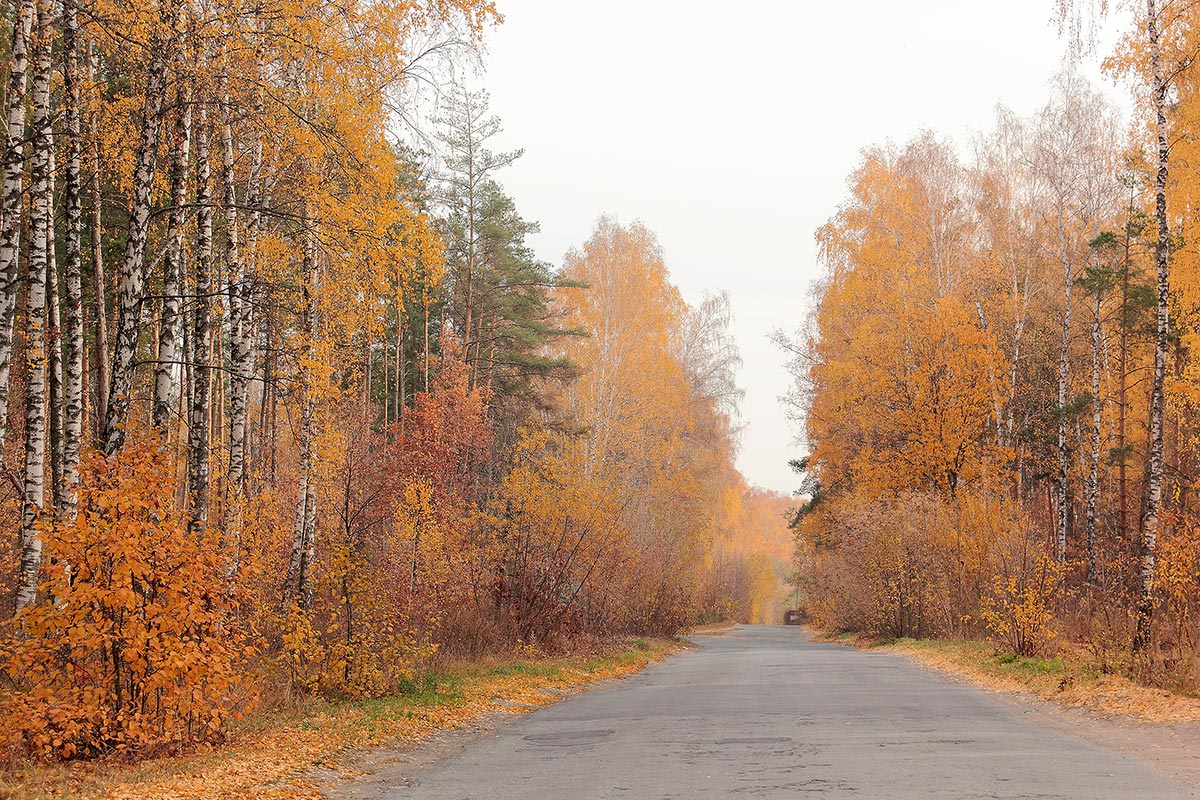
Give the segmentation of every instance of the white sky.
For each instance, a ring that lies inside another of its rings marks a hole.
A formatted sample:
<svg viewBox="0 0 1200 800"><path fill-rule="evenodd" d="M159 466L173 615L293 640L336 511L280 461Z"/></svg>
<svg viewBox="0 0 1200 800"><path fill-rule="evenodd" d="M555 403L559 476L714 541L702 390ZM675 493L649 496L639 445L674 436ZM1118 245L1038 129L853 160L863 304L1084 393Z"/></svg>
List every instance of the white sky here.
<svg viewBox="0 0 1200 800"><path fill-rule="evenodd" d="M624 223L639 219L659 235L673 279L690 302L708 290L729 289L735 315L734 332L742 353L745 429L738 465L750 483L789 492L799 484L786 462L804 453L778 399L789 387L784 355L767 340L772 329L794 330L809 311L809 287L819 274L812 232L836 211L863 148L888 140L901 144L926 128L965 144L972 132L989 127L997 102L1028 115L1043 104L1066 47L1052 22L1053 0L860 0L851 3L804 0L497 0L507 22L489 34L482 82L506 128L495 149L526 148L525 156L498 176L526 218L540 221L543 231L531 241L541 258L559 265L566 250L586 240L598 215L611 212ZM1083 69L1122 105L1127 92L1102 78L1093 58Z"/></svg>

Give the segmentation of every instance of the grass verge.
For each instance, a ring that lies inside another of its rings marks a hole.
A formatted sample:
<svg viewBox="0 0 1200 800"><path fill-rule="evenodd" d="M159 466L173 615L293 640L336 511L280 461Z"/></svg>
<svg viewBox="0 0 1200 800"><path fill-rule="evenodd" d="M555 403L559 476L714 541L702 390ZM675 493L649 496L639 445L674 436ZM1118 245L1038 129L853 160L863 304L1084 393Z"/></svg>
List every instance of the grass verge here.
<svg viewBox="0 0 1200 800"><path fill-rule="evenodd" d="M526 711L558 701L569 691L598 680L625 676L685 646L679 642L638 638L590 655L559 657L523 657L454 664L419 678L402 696L339 702L311 701L291 712L255 716L237 729L226 744L180 757L158 758L135 762L105 761L26 765L0 774L0 797L24 798L153 800L239 798L321 798L317 781L307 776L315 766L348 772L342 763L355 748L380 745L398 746L425 738L438 730L465 727L491 710Z"/></svg>
<svg viewBox="0 0 1200 800"><path fill-rule="evenodd" d="M1105 716L1123 716L1154 723L1200 722L1200 698L1146 686L1121 675L1102 672L1088 663L1086 657L1075 657L1068 650L1051 658L1023 657L1003 650L989 642L906 638L883 641L847 634L828 636L815 632L821 639L844 642L859 647L896 652L937 671L957 676L977 685L1005 693L1026 694L1070 708L1084 709Z"/></svg>

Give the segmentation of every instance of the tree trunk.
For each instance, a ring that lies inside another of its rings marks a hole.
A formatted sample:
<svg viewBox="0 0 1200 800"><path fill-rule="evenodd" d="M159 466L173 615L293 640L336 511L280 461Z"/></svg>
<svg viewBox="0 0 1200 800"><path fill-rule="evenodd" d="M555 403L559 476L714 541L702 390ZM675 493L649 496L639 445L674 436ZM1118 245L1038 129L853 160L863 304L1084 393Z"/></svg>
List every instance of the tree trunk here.
<svg viewBox="0 0 1200 800"><path fill-rule="evenodd" d="M396 303L396 362L394 366L396 385L396 421L402 423L404 419L404 320L403 315L404 309L401 303Z"/></svg>
<svg viewBox="0 0 1200 800"><path fill-rule="evenodd" d="M1058 513L1056 521L1055 553L1058 563L1065 563L1070 523L1070 504L1069 477L1070 457L1067 439L1067 409L1068 397L1070 328L1072 312L1072 269L1066 242L1066 233L1061 228L1063 223L1060 218L1060 241L1064 279L1064 308L1059 356L1058 383L1058 405L1057 448L1059 464L1055 490Z"/></svg>
<svg viewBox="0 0 1200 800"><path fill-rule="evenodd" d="M1092 330L1092 407L1091 460L1086 502L1086 579L1089 584L1094 584L1097 579L1096 534L1101 439L1102 407L1100 396L1101 366L1100 360L1102 295L1098 289L1095 300Z"/></svg>
<svg viewBox="0 0 1200 800"><path fill-rule="evenodd" d="M292 545L285 591L285 601L291 598L294 590L298 606L305 610L310 609L312 594L312 565L315 553L316 496L314 491L315 453L315 388L310 364L317 358L316 347L318 331L320 272L317 254L317 221L309 211L304 218L304 270L307 280L304 290L304 308L305 354L301 362L298 376L301 412L300 430L298 444L300 461Z"/></svg>
<svg viewBox="0 0 1200 800"><path fill-rule="evenodd" d="M198 128L196 132L197 206L198 232L195 265L195 309L192 327L193 371L192 399L189 424L187 491L189 502L189 526L192 534L197 540L203 536L208 519L210 455L209 434L209 403L212 374L212 349L210 321L213 290L212 261L213 220L209 136L206 107L201 104L198 109Z"/></svg>
<svg viewBox="0 0 1200 800"><path fill-rule="evenodd" d="M251 159L247 184L248 221L246 227L247 239L240 291L243 336L238 357L237 371L241 397L242 430L240 436L243 450L241 474L237 477L245 493L248 477L255 462L250 445L250 389L258 364L258 337L256 327L259 323L255 311L255 293L259 272L259 250L262 234L265 191L262 172L264 152L263 131L256 128L251 148ZM263 56L260 49L256 57L256 80L260 81L253 110L254 118L263 118L264 98L262 86ZM265 385L259 395L265 399Z"/></svg>
<svg viewBox="0 0 1200 800"><path fill-rule="evenodd" d="M1166 104L1167 86L1163 71L1159 35L1156 0L1147 0L1147 31L1150 48L1152 79L1152 99L1156 118L1157 162L1155 185L1155 214L1157 225L1155 256L1157 283L1156 324L1154 368L1150 405L1149 464L1147 479L1146 504L1141 526L1140 580L1136 630L1132 645L1134 652L1143 652L1150 644L1154 596L1157 541L1162 500L1164 391L1167 350L1169 346L1169 276L1170 236L1166 194L1169 169L1169 147L1167 137Z"/></svg>
<svg viewBox="0 0 1200 800"><path fill-rule="evenodd" d="M171 170L171 207L167 225L161 324L159 336L159 354L155 369L155 382L152 423L164 441L169 437L173 396L179 385L178 350L183 322L180 310L183 274L185 212L190 162L192 107L186 81L180 80L176 94L176 119L174 147Z"/></svg>
<svg viewBox="0 0 1200 800"><path fill-rule="evenodd" d="M67 0L64 4L64 95L66 122L65 152L66 172L63 198L65 217L65 262L66 318L63 354L64 366L64 412L65 420L63 446L62 512L66 520L71 521L76 517L80 454L83 438L85 354L83 315L82 270L82 192L81 169L82 132L78 29L78 8L76 0Z"/></svg>
<svg viewBox="0 0 1200 800"><path fill-rule="evenodd" d="M0 187L0 313L0 458L3 458L7 429L11 363L18 292L19 257L22 228L24 157L24 145L26 134L26 90L29 61L29 44L36 8L34 0L18 0L13 31L7 99L5 146L3 166L3 183Z"/></svg>
<svg viewBox="0 0 1200 800"><path fill-rule="evenodd" d="M1118 466L1119 522L1120 539L1122 543L1128 542L1127 437L1126 431L1127 419L1128 342L1129 328L1129 282L1131 239L1130 223L1126 222L1124 253L1121 281L1122 285L1119 354L1118 417L1118 451L1120 458Z"/></svg>
<svg viewBox="0 0 1200 800"><path fill-rule="evenodd" d="M423 365L423 373L422 390L427 393L429 389L430 365L430 342L429 323L430 303L426 293L426 289L424 287L422 291L424 315L423 316L423 348L424 352Z"/></svg>
<svg viewBox="0 0 1200 800"><path fill-rule="evenodd" d="M994 423L996 430L996 439L998 447L1004 447L1006 441L1004 421L1001 411L1001 406L998 388L998 383L994 365L989 364L989 382L992 398ZM985 334L989 333L987 321L981 302L976 301L975 305L981 328ZM991 354L991 346L989 342L988 351Z"/></svg>
<svg viewBox="0 0 1200 800"><path fill-rule="evenodd" d="M37 597L42 551L41 530L45 499L45 480L47 348L45 319L46 309L46 284L52 240L51 127L50 105L51 73L51 0L40 0L34 37L35 61L32 90L33 114L33 151L31 177L30 249L27 264L25 352L28 372L26 391L26 420L23 498L20 537L20 571L16 602L17 611L32 605Z"/></svg>
<svg viewBox="0 0 1200 800"><path fill-rule="evenodd" d="M103 257L102 203L101 184L101 147L96 115L92 113L89 117L89 137L92 150L92 166L90 186L91 214L90 227L90 237L92 264L92 286L95 303L95 333L94 356L96 375L94 386L94 438L99 442L107 415L108 394L110 379L109 369L111 362L108 331L109 315L107 308L107 282ZM95 58L89 41L87 58L90 82L95 82Z"/></svg>
<svg viewBox="0 0 1200 800"><path fill-rule="evenodd" d="M102 435L102 446L107 455L116 452L124 441L126 419L130 403L145 292L146 269L145 252L150 222L152 193L157 164L157 153L169 67L180 8L175 0L168 12L169 40L152 42L152 57L149 65L140 138L135 158L135 168L126 247L118 282L118 313L107 409Z"/></svg>
<svg viewBox="0 0 1200 800"><path fill-rule="evenodd" d="M245 463L249 384L252 377L249 338L251 329L249 279L242 260L234 163L234 151L231 112L228 94L224 93L222 99L222 127L223 159L222 180L226 235L226 268L228 277L228 301L230 312L230 427L228 485L235 499L243 495Z"/></svg>
<svg viewBox="0 0 1200 800"><path fill-rule="evenodd" d="M63 368L61 346L60 284L55 249L54 216L53 200L56 168L52 129L48 122L46 134L48 153L48 195L50 199L50 218L47 248L46 287L46 319L48 398L48 422L50 457L50 506L59 511L63 496L63 472L64 452L63 431L64 423ZM48 62L45 67L52 73L52 64Z"/></svg>

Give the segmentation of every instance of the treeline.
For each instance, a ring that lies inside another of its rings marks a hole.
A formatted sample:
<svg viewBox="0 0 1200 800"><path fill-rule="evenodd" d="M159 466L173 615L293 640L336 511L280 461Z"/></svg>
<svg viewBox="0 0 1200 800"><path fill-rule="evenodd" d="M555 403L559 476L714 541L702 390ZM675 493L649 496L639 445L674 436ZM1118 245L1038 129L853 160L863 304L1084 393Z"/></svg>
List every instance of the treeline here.
<svg viewBox="0 0 1200 800"><path fill-rule="evenodd" d="M792 401L805 417L812 456L802 464L809 501L793 523L800 535L800 577L810 611L821 625L893 636L994 636L1020 654L1075 648L1103 670L1131 670L1149 679L1194 689L1200 678L1200 517L1195 503L1198 376L1192 349L1200 321L1196 313L1195 148L1197 9L1183 3L1150 4L1107 65L1139 88L1132 136L1099 94L1071 71L1058 77L1046 107L1025 119L1001 108L994 129L974 140L969 159L928 132L903 147L872 148L851 178L851 196L817 235L826 271L808 332L790 341L796 385Z"/></svg>
<svg viewBox="0 0 1200 800"><path fill-rule="evenodd" d="M300 696L359 697L402 692L435 653L468 656L516 647L559 650L622 634L671 634L698 620L773 615L780 594L779 551L787 536L781 499L748 488L734 468L737 352L728 333L729 303L719 295L690 308L673 288L652 233L606 219L560 271L536 259L526 241L537 225L523 218L496 178L520 153L496 153L487 145L500 128L483 95L443 84L438 119L420 124L409 82L437 83L440 71L423 65L468 51L500 17L491 2L107 4L20 0L12 7L0 218L0 423L3 468L3 617L0 645L0 748L8 758L134 753L223 737L231 715ZM417 120L436 158L397 145L388 128L398 119Z"/></svg>

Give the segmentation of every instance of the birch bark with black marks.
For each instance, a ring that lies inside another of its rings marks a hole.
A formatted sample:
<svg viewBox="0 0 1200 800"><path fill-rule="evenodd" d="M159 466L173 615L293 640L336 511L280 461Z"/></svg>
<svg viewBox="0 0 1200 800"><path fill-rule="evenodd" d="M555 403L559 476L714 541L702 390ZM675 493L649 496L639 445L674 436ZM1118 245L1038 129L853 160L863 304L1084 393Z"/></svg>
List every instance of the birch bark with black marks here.
<svg viewBox="0 0 1200 800"><path fill-rule="evenodd" d="M248 209L247 238L239 285L240 327L241 337L234 350L234 379L236 383L235 399L238 414L232 420L234 427L230 442L237 441L240 451L240 465L236 475L235 489L245 494L252 462L249 431L250 405L250 390L257 364L257 324L254 293L259 274L259 249L262 233L265 192L263 175L264 135L261 127L256 127L251 146L251 156L247 185L246 205ZM264 111L264 92L261 86L263 67L263 55L260 48L256 56L256 78L260 83L253 108L253 119L262 120Z"/></svg>
<svg viewBox="0 0 1200 800"><path fill-rule="evenodd" d="M61 342L60 286L55 249L55 237L53 227L53 203L56 168L52 129L45 134L49 140L48 190L51 201L50 212L51 218L49 240L47 245L46 298L48 405L48 419L50 466L50 505L58 511L63 495L63 473L64 451L63 432L64 422L63 373Z"/></svg>
<svg viewBox="0 0 1200 800"><path fill-rule="evenodd" d="M226 238L225 267L228 279L229 333L230 348L229 441L228 487L235 497L240 497L244 489L244 482L248 404L248 390L251 374L248 369L250 322L247 318L249 302L248 278L242 258L239 222L232 112L228 90L222 86L221 111L221 131L223 148L222 183Z"/></svg>
<svg viewBox="0 0 1200 800"><path fill-rule="evenodd" d="M157 166L157 155L169 69L176 40L180 4L174 0L164 12L164 21L168 34L166 41L156 36L150 42L150 59L139 142L136 154L126 247L118 281L118 311L106 414L101 439L104 452L111 455L122 446L125 435L124 429L130 403L145 293L146 273L145 250L150 226L152 192Z"/></svg>
<svg viewBox="0 0 1200 800"><path fill-rule="evenodd" d="M161 320L158 345L159 355L155 368L155 382L152 423L164 440L169 437L173 397L179 388L178 350L181 342L182 330L181 298L184 269L184 232L189 170L191 157L191 129L192 107L188 81L181 78L177 87L174 147L171 169L171 206L167 226Z"/></svg>
<svg viewBox="0 0 1200 800"><path fill-rule="evenodd" d="M22 230L23 184L25 167L26 107L26 93L29 64L29 43L36 10L35 0L18 0L10 57L10 70L7 91L5 143L2 184L0 188L0 307L0 458L4 453L7 430L11 368L16 310L18 301L19 263Z"/></svg>
<svg viewBox="0 0 1200 800"><path fill-rule="evenodd" d="M65 222L64 277L66 296L66 320L63 342L64 380L64 404L63 471L61 509L65 520L72 521L76 517L80 454L83 439L85 351L83 319L82 264L82 192L81 169L82 135L78 7L76 0L67 0L64 4L63 70L66 125L65 148L65 178L63 198Z"/></svg>
<svg viewBox="0 0 1200 800"><path fill-rule="evenodd" d="M1169 148L1166 117L1167 85L1163 70L1156 0L1147 0L1146 24L1150 55L1152 103L1155 115L1155 133L1157 148L1157 163L1155 177L1155 215L1157 226L1155 253L1157 287L1154 367L1150 403L1149 455L1146 482L1146 501L1141 523L1139 578L1136 629L1132 644L1134 652L1144 652L1151 640L1156 570L1156 557L1162 499L1162 485L1164 462L1163 422L1165 401L1164 392L1167 352L1170 342L1169 319L1169 278L1170 236L1166 191L1169 174Z"/></svg>
<svg viewBox="0 0 1200 800"><path fill-rule="evenodd" d="M206 106L199 104L196 137L196 197L198 229L195 264L195 296L191 339L193 376L188 431L187 493L189 502L189 530L198 541L204 534L209 514L210 430L210 412L209 405L212 375L211 309L213 292L212 260L213 218L209 135Z"/></svg>
<svg viewBox="0 0 1200 800"><path fill-rule="evenodd" d="M28 374L25 397L26 427L25 436L23 494L20 535L20 563L16 601L17 612L36 602L42 556L41 530L45 505L45 463L47 431L46 403L47 379L46 292L50 248L52 243L51 117L50 113L52 14L51 0L40 0L37 9L37 23L32 36L35 59L32 82L33 130L32 145L30 243L26 274L26 295L25 354Z"/></svg>

